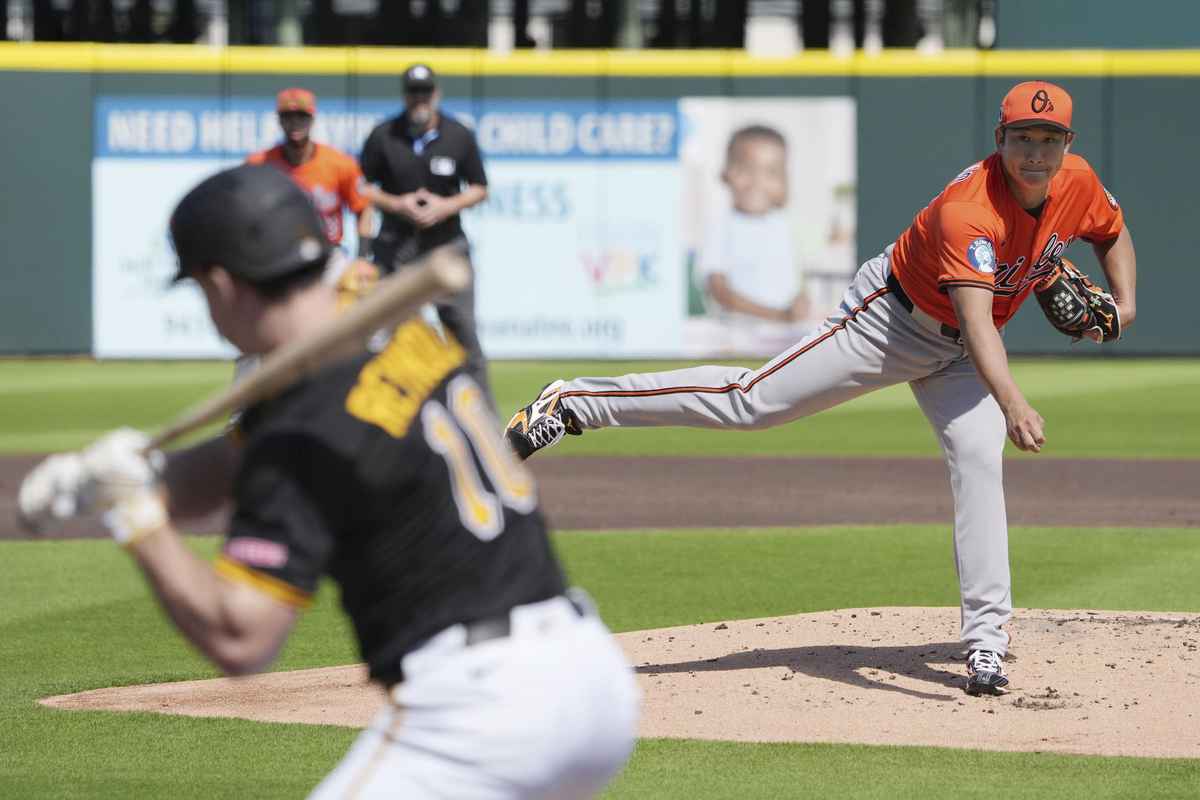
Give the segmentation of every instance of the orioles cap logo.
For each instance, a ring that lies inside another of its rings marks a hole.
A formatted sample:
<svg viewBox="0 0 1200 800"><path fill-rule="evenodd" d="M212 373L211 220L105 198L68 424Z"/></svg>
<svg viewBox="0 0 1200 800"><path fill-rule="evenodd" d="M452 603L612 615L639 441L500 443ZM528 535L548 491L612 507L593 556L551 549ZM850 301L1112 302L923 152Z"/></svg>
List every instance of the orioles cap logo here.
<svg viewBox="0 0 1200 800"><path fill-rule="evenodd" d="M1040 114L1045 112L1054 110L1054 106L1047 92L1043 89L1039 89L1034 95L1031 101L1031 110L1035 113Z"/></svg>

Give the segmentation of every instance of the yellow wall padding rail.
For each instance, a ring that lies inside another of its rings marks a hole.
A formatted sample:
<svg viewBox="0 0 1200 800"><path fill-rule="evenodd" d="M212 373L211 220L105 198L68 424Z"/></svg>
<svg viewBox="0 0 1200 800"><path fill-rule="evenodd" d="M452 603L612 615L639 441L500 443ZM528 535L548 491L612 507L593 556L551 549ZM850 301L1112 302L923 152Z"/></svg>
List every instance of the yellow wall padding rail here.
<svg viewBox="0 0 1200 800"><path fill-rule="evenodd" d="M216 48L200 45L132 45L0 42L0 70L78 72L305 74L397 74L414 61L422 60L444 75L673 77L838 76L904 77L1007 76L1200 76L1200 50L1145 51L1141 50L1009 51L949 50L937 55L926 55L909 50L895 50L876 55L857 53L842 58L825 51L811 51L784 58L755 57L738 50L607 51L518 51L506 54L470 49L335 47L238 47Z"/></svg>

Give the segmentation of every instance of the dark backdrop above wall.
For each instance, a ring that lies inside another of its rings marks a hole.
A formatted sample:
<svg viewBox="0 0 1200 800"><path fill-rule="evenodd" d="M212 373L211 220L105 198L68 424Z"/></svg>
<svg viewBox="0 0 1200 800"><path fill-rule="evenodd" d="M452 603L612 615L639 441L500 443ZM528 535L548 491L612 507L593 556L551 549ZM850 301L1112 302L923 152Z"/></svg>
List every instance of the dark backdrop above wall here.
<svg viewBox="0 0 1200 800"><path fill-rule="evenodd" d="M997 34L996 47L1010 49L1041 49L1060 50L1076 48L1105 49L1163 49L1200 47L1200 4L1191 0L1062 0L998 0L996 15Z"/></svg>

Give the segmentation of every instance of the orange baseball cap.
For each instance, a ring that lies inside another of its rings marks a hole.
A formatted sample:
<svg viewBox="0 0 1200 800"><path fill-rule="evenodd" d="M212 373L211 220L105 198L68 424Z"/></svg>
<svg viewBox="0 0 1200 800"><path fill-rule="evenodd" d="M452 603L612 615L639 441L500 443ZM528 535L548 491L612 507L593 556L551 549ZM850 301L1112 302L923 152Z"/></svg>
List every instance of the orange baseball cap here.
<svg viewBox="0 0 1200 800"><path fill-rule="evenodd" d="M1007 93L1002 101L999 123L1001 127L1026 127L1036 125L1046 125L1056 127L1068 132L1073 132L1071 127L1073 106L1072 99L1065 89L1045 81L1031 81L1018 84Z"/></svg>
<svg viewBox="0 0 1200 800"><path fill-rule="evenodd" d="M277 96L277 109L278 113L291 112L301 112L315 116L316 108L315 96L312 92L302 88L288 88L279 92Z"/></svg>

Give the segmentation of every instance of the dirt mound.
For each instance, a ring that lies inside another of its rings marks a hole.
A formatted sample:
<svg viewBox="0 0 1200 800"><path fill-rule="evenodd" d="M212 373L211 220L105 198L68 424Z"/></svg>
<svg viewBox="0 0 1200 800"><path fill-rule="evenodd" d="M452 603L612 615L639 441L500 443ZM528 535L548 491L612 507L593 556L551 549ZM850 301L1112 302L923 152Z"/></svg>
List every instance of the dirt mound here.
<svg viewBox="0 0 1200 800"><path fill-rule="evenodd" d="M1040 751L1110 755L1196 757L1200 743L1200 615L1020 610L1008 628L1013 641L1006 670L1012 678L1011 691L1002 697L968 697L962 690L966 670L958 643L958 608L882 608L849 610L641 632L627 647L642 677L645 694L641 735L719 739L925 745L991 750Z"/></svg>
<svg viewBox="0 0 1200 800"><path fill-rule="evenodd" d="M1200 615L1021 610L1010 625L1012 691L1001 697L971 698L962 692L965 671L957 641L957 608L856 609L633 632L618 636L638 673L644 696L642 737L924 745L978 749L1194 758L1200 751ZM155 712L362 727L383 697L359 665L227 679L104 689L44 699L43 704L58 708Z"/></svg>

